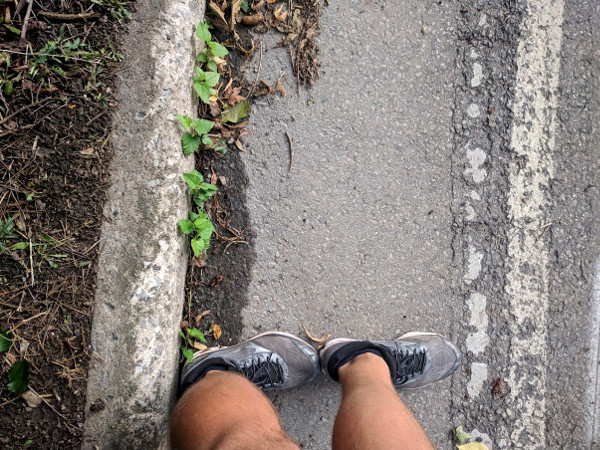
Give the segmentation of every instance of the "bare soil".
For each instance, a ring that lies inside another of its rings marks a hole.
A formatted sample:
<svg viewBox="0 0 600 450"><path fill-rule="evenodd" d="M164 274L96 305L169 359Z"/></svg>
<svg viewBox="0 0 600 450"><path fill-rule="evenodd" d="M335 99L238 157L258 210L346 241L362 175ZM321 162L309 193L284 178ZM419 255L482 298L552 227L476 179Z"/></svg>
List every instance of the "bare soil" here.
<svg viewBox="0 0 600 450"><path fill-rule="evenodd" d="M14 341L10 351L0 356L0 448L79 448L82 437L92 311L103 204L109 175L111 111L114 106L113 82L122 58L118 53L119 36L126 28L123 10L101 6L88 0L76 1L52 0L33 4L24 39L0 24L0 221L15 223L12 232L0 238L0 327L13 333ZM33 407L7 389L7 374L12 362L23 359L31 364L29 388L42 398L42 403ZM0 3L0 17L12 16L11 27L23 29L27 5L15 16L16 5ZM40 50L47 56L40 60Z"/></svg>

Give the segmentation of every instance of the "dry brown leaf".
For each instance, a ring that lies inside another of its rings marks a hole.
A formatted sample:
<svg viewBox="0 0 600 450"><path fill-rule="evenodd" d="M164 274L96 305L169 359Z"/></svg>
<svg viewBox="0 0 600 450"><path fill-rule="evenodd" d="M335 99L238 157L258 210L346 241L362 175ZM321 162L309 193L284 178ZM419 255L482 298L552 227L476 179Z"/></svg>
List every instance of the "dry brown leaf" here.
<svg viewBox="0 0 600 450"><path fill-rule="evenodd" d="M224 13L214 1L210 1L208 4L209 10L215 15L217 20L213 22L216 27L229 32L229 25L225 17Z"/></svg>
<svg viewBox="0 0 600 450"><path fill-rule="evenodd" d="M225 176L219 176L219 180L222 185L225 186L227 185L227 182Z"/></svg>
<svg viewBox="0 0 600 450"><path fill-rule="evenodd" d="M232 129L237 129L246 127L249 123L248 119L247 121L242 122L238 124L230 125L227 126Z"/></svg>
<svg viewBox="0 0 600 450"><path fill-rule="evenodd" d="M87 148L80 151L80 155L81 154L85 156L90 156L94 154L94 148L92 147L88 148Z"/></svg>
<svg viewBox="0 0 600 450"><path fill-rule="evenodd" d="M326 334L319 338L316 338L312 336L303 322L302 321L302 326L304 330L305 333L310 340L317 343L323 343L327 341L331 336L330 334Z"/></svg>
<svg viewBox="0 0 600 450"><path fill-rule="evenodd" d="M241 88L241 87L230 88L232 87L230 85L225 91L223 95L227 102L232 106L245 99L246 98L241 95L240 96Z"/></svg>
<svg viewBox="0 0 600 450"><path fill-rule="evenodd" d="M251 9L255 10L253 11L257 11L259 10L264 6L265 2L265 0L260 0L258 3L254 4L251 5Z"/></svg>
<svg viewBox="0 0 600 450"><path fill-rule="evenodd" d="M280 5L280 7L275 10L274 15L275 19L282 22L286 20L288 16L288 10L284 10L284 5Z"/></svg>
<svg viewBox="0 0 600 450"><path fill-rule="evenodd" d="M241 21L244 25L253 26L258 24L264 21L264 16L261 12L257 14L251 15L247 15L243 17L242 17Z"/></svg>
<svg viewBox="0 0 600 450"><path fill-rule="evenodd" d="M12 366L16 361L16 357L11 353L6 353L5 357Z"/></svg>
<svg viewBox="0 0 600 450"><path fill-rule="evenodd" d="M259 80L259 84L255 90L254 89L253 97L257 97L266 95L271 93L271 87L263 80Z"/></svg>
<svg viewBox="0 0 600 450"><path fill-rule="evenodd" d="M192 341L191 344L194 349L201 351L205 351L209 348L206 345L196 341Z"/></svg>
<svg viewBox="0 0 600 450"><path fill-rule="evenodd" d="M196 316L194 320L195 324L198 325L198 324L202 318L206 317L207 315L211 313L211 310L206 310Z"/></svg>
<svg viewBox="0 0 600 450"><path fill-rule="evenodd" d="M231 0L231 8L230 25L230 29L233 31L237 22L237 18L240 12L241 6L241 0Z"/></svg>
<svg viewBox="0 0 600 450"><path fill-rule="evenodd" d="M221 336L222 335L222 331L220 326L216 324L214 324L212 328L213 334L214 339L218 340Z"/></svg>
<svg viewBox="0 0 600 450"><path fill-rule="evenodd" d="M267 3L270 4L276 3L284 1L285 0L267 0Z"/></svg>
<svg viewBox="0 0 600 450"><path fill-rule="evenodd" d="M218 102L214 101L216 102L210 102L209 105L209 110L210 114L214 117L220 117L221 113L222 113L221 109L218 104Z"/></svg>
<svg viewBox="0 0 600 450"><path fill-rule="evenodd" d="M282 47L287 46L293 42L298 38L299 34L295 33L289 33L276 44L276 47Z"/></svg>

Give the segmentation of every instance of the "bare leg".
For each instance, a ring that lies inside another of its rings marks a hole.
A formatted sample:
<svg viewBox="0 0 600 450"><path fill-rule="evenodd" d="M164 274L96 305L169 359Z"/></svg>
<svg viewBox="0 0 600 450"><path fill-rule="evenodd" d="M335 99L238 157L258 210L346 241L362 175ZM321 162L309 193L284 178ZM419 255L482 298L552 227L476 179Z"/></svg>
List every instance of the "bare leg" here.
<svg viewBox="0 0 600 450"><path fill-rule="evenodd" d="M199 449L274 449L299 449L291 439L282 429L275 409L266 396L246 378L236 373L212 370L187 390L178 403L172 415L170 429L172 447L179 450Z"/></svg>
<svg viewBox="0 0 600 450"><path fill-rule="evenodd" d="M434 448L424 431L400 398L392 385L389 368L382 358L372 353L362 353L338 369L343 394L342 403L335 421L333 436L333 449L353 450L390 449L430 450Z"/></svg>

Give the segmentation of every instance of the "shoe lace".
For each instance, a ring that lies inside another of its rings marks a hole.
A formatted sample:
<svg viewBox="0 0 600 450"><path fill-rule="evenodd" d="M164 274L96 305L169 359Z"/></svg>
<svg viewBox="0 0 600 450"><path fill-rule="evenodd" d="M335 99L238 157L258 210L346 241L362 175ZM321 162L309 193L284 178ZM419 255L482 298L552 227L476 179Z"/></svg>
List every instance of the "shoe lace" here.
<svg viewBox="0 0 600 450"><path fill-rule="evenodd" d="M272 355L254 355L247 360L242 364L235 364L238 371L253 383L260 387L272 387L280 385L283 385L285 380L283 367L278 359Z"/></svg>
<svg viewBox="0 0 600 450"><path fill-rule="evenodd" d="M396 367L396 385L400 385L405 383L416 376L423 374L427 361L425 349L408 349L406 350L398 350L395 355Z"/></svg>

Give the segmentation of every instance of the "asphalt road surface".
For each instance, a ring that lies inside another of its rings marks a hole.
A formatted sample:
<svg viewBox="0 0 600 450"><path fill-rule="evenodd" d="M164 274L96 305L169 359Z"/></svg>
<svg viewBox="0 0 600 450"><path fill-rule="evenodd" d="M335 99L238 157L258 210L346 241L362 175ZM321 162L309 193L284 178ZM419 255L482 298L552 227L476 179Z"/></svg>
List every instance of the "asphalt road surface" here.
<svg viewBox="0 0 600 450"><path fill-rule="evenodd" d="M254 106L248 147L252 154L242 156L248 178L247 205L251 217L256 258L243 312L244 338L272 328L302 335L302 321L315 334L363 338L393 338L412 330L435 331L449 336L464 352L464 362L455 376L427 389L401 393L438 448L451 448L450 430L461 424L491 448L594 448L600 438L596 412L600 283L600 130L597 119L600 107L600 4L592 0L508 0L504 1L338 0L325 9L321 22L321 77L313 89L296 94L287 49L271 49L279 36L265 36L261 78L273 80L286 71L288 96L264 99ZM327 449L339 400L339 386L324 377L310 386L272 396L288 432L310 449ZM291 171L286 131L294 140L294 164Z"/></svg>

